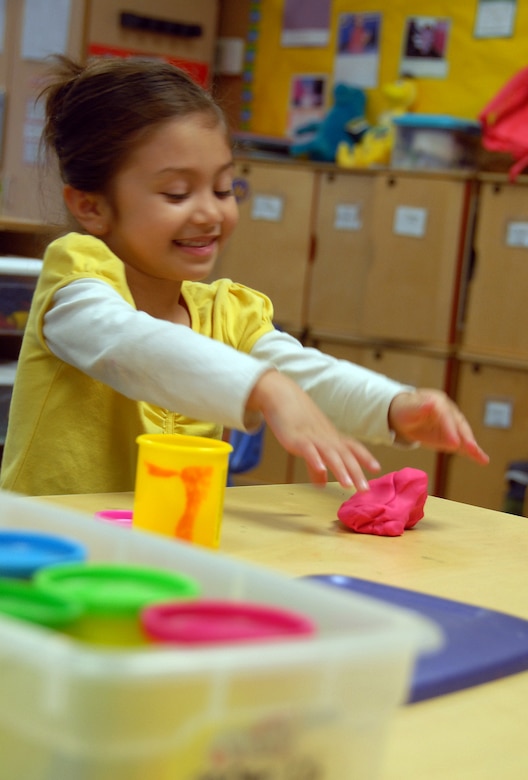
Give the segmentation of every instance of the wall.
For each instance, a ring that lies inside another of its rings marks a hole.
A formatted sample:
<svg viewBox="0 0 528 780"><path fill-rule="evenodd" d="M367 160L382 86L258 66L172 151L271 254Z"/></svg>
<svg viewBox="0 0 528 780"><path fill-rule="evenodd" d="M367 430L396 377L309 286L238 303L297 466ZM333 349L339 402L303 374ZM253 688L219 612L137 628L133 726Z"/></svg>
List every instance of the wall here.
<svg viewBox="0 0 528 780"><path fill-rule="evenodd" d="M346 0L332 0L330 45L326 48L281 48L280 37L284 0L260 0L261 17L253 86L254 95L252 108L251 131L264 134L281 135L286 132L289 91L292 76L304 73L332 74L339 14L346 13L377 12L382 14L379 84L390 82L398 77L401 44L407 16L434 16L452 19L448 51L449 70L447 80L419 78L420 100L416 110L427 113L446 113L473 120L489 100L516 71L527 65L526 38L528 31L528 3L518 0L513 38L504 39L477 39L472 36L478 4L477 0ZM378 89L367 91L369 120L373 121L386 106Z"/></svg>
<svg viewBox="0 0 528 780"><path fill-rule="evenodd" d="M43 104L35 101L44 84L49 65L45 55L40 52L26 54L22 45L26 24L31 30L33 22L32 6L16 0L5 0L5 50L0 52L0 88L5 89L6 111L4 126L3 154L0 164L0 210L2 216L58 223L63 222L62 187L55 177L53 169L42 168L38 142L43 122ZM68 30L62 53L82 61L87 53L106 52L139 52L192 64L195 73L207 81L212 70L213 55L216 36L219 0L196 0L191 4L181 0L127 0L126 4L119 0L75 0L71 5ZM153 31L124 28L119 21L123 5L128 13L202 25L202 35L195 38L186 38ZM54 29L53 15L46 31L39 30L39 44L45 48ZM56 15L61 13L60 6L49 4Z"/></svg>

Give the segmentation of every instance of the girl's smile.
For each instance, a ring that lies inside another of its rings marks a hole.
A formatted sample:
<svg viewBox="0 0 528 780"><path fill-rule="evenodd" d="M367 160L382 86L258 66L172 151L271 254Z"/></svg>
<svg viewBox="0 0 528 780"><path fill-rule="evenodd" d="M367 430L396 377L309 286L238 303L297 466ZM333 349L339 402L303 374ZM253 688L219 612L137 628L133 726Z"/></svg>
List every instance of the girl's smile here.
<svg viewBox="0 0 528 780"><path fill-rule="evenodd" d="M219 239L219 235L210 238L198 239L185 239L175 240L174 243L179 247L186 251L199 257L206 256L212 252L217 250L217 247Z"/></svg>
<svg viewBox="0 0 528 780"><path fill-rule="evenodd" d="M157 294L167 297L168 289L177 297L183 280L198 281L209 277L219 253L234 229L238 218L238 211L232 188L233 164L231 150L222 125L212 125L209 116L198 113L181 119L167 120L156 129L132 152L128 161L115 178L110 196L102 200L106 227L100 237L125 264L127 276L134 298L136 289L141 289L142 298L149 288L153 297Z"/></svg>

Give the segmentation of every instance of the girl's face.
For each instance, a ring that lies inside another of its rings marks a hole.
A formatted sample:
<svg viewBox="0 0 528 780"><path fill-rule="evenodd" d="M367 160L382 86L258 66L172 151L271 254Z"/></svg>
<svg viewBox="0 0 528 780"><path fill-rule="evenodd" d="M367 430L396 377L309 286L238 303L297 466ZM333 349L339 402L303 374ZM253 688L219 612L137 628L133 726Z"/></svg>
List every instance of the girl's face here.
<svg viewBox="0 0 528 780"><path fill-rule="evenodd" d="M212 270L218 254L235 227L238 217L238 211L232 188L233 164L231 152L223 126L208 127L209 117L198 114L165 122L134 150L124 166L114 179L111 198L108 202L106 230L102 238L133 274L151 284L157 280L166 282L197 281L206 278Z"/></svg>

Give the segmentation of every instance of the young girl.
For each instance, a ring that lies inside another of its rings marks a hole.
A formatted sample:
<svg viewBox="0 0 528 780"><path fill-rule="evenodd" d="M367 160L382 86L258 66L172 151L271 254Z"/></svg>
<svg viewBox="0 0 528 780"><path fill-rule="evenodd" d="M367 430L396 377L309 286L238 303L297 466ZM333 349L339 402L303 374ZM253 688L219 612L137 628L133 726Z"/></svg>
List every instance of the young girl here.
<svg viewBox="0 0 528 780"><path fill-rule="evenodd" d="M93 59L85 67L58 57L46 95L45 141L58 158L66 206L76 222L76 230L50 244L45 256L22 346L12 401L1 475L1 487L32 495L125 491L134 490L137 435L144 432L179 432L220 438L223 426L252 431L264 420L287 451L306 460L312 482L324 485L328 468L343 486L369 489L363 470L376 471L380 467L365 447L351 436L379 442L414 442L488 462L458 408L440 391L410 389L371 371L306 348L290 336L274 329L272 305L264 295L228 280L204 284L238 219L232 188L233 160L224 116L209 94L178 69L159 61L134 59Z"/></svg>

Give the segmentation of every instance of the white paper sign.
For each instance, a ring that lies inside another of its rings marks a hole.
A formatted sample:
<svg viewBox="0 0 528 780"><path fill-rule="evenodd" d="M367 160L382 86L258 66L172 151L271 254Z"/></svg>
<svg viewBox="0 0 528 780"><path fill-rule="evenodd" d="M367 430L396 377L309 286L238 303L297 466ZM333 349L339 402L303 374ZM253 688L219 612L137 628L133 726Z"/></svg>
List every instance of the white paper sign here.
<svg viewBox="0 0 528 780"><path fill-rule="evenodd" d="M26 101L26 105L23 129L23 162L29 164L38 164L39 156L40 141L44 125L45 119L44 106L42 102L36 102L34 98L31 98Z"/></svg>
<svg viewBox="0 0 528 780"><path fill-rule="evenodd" d="M516 221L507 223L506 236L506 245L509 247L521 247L525 248L528 247L528 222L522 222Z"/></svg>
<svg viewBox="0 0 528 780"><path fill-rule="evenodd" d="M414 207L400 206L395 209L393 228L393 232L397 235L416 237L423 237L426 232L426 226L428 213L427 209Z"/></svg>
<svg viewBox="0 0 528 780"><path fill-rule="evenodd" d="M516 0L479 0L475 25L475 29L474 34L476 38L500 38L511 37L513 34L517 5Z"/></svg>
<svg viewBox="0 0 528 780"><path fill-rule="evenodd" d="M25 7L22 36L21 53L23 59L34 60L42 60L52 54L65 54L67 49L68 36L71 5L71 0L25 0Z"/></svg>
<svg viewBox="0 0 528 780"><path fill-rule="evenodd" d="M335 209L334 222L334 228L338 230L359 231L362 227L362 222L360 212L360 206L357 204L337 204Z"/></svg>
<svg viewBox="0 0 528 780"><path fill-rule="evenodd" d="M483 423L485 427L504 429L508 429L512 427L513 409L513 402L505 400L489 400L485 403L484 418Z"/></svg>
<svg viewBox="0 0 528 780"><path fill-rule="evenodd" d="M252 203L251 218L255 220L274 221L281 221L283 214L284 200L281 196L260 195L256 194L253 199Z"/></svg>

